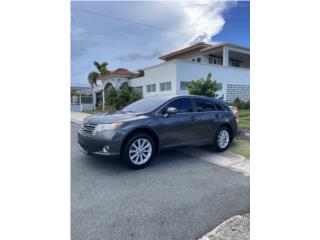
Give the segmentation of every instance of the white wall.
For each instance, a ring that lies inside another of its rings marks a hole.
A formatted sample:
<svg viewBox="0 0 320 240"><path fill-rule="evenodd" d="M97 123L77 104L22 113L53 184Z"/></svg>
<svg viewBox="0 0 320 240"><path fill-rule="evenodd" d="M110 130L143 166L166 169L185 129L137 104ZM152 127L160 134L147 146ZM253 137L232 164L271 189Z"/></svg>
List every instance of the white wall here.
<svg viewBox="0 0 320 240"><path fill-rule="evenodd" d="M163 95L176 94L176 66L174 61L170 61L164 63L147 68L143 71L145 72L145 77L130 79L128 84L132 87L138 87L142 86L143 88L143 96L145 97L159 95ZM163 82L171 82L171 91L160 91L160 83ZM147 93L146 90L146 85L148 85L149 84L156 84L156 92Z"/></svg>
<svg viewBox="0 0 320 240"><path fill-rule="evenodd" d="M174 60L167 62L150 67L145 70L145 77L137 78L129 80L129 85L133 87L143 87L143 96L145 97L158 95L179 94L188 94L188 91L184 90L180 90L180 81L190 81L195 80L201 78L206 78L209 72L213 73L212 74L212 79L217 81L223 84L223 89L218 93L224 95L226 98L226 84L250 85L250 69L233 67L226 67L217 65L201 63L195 63L182 60ZM166 82L171 80L172 84L172 88L171 91L160 91L159 82ZM156 92L150 93L146 93L146 85L156 83Z"/></svg>
<svg viewBox="0 0 320 240"><path fill-rule="evenodd" d="M250 69L241 68L233 67L226 67L217 65L209 64L198 63L194 63L178 60L176 60L177 84L178 88L177 89L177 94L188 94L188 91L184 91L180 90L180 81L190 81L198 79L202 77L206 78L208 73L211 72L212 74L212 79L217 81L223 84L223 88L220 94L226 95L225 90L227 84L233 84L250 85Z"/></svg>

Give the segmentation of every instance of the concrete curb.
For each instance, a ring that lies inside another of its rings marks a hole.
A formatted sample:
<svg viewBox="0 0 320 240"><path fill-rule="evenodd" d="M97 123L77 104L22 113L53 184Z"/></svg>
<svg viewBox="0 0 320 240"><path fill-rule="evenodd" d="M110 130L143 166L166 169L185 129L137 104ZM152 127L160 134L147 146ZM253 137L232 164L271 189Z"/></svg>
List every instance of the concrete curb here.
<svg viewBox="0 0 320 240"><path fill-rule="evenodd" d="M219 225L211 231L200 238L199 240L249 240L250 238L250 213L248 213L241 215L237 215L233 217L230 218Z"/></svg>
<svg viewBox="0 0 320 240"><path fill-rule="evenodd" d="M90 116L90 114L88 114L80 112L71 112L71 122L75 123L82 124L84 118L87 118L85 117Z"/></svg>
<svg viewBox="0 0 320 240"><path fill-rule="evenodd" d="M74 119L71 119L72 124L73 123L82 124L83 121L78 120Z"/></svg>
<svg viewBox="0 0 320 240"><path fill-rule="evenodd" d="M218 153L208 148L199 148L191 147L189 148L184 148L179 150L180 152L208 162L227 168L235 172L239 172L245 176L250 176L250 160L245 158L241 155L228 151Z"/></svg>

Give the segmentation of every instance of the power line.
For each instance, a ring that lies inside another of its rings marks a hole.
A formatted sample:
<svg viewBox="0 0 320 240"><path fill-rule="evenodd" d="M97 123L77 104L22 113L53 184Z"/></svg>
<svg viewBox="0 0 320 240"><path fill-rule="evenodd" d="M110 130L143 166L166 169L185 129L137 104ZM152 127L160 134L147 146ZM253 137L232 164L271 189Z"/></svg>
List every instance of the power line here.
<svg viewBox="0 0 320 240"><path fill-rule="evenodd" d="M75 8L70 8L73 10L81 12L90 14L95 15L102 17L111 18L119 21L126 22L133 24L139 25L141 26L151 28L160 31L171 33L185 37L190 37L185 34L181 33L167 30L159 27L135 21L119 17L117 17L105 14L94 12L86 10Z"/></svg>

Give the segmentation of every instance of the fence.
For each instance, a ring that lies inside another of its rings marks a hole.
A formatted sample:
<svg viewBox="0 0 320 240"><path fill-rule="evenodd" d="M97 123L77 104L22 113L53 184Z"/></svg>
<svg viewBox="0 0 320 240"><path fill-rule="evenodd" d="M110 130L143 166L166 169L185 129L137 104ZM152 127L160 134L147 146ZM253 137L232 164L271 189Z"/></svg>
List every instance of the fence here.
<svg viewBox="0 0 320 240"><path fill-rule="evenodd" d="M91 95L84 95L76 94L71 96L71 111L76 112L89 111L94 110L93 104L93 100Z"/></svg>

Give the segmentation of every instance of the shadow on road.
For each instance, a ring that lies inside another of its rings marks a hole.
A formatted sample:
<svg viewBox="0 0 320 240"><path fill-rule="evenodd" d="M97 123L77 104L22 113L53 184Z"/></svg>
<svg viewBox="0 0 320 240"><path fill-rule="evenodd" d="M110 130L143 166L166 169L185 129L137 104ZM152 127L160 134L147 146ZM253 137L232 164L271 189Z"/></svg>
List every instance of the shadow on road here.
<svg viewBox="0 0 320 240"><path fill-rule="evenodd" d="M99 169L103 169L113 171L111 172L117 171L117 173L121 172L134 171L142 171L142 169L133 169L128 166L124 161L119 158L121 157L114 156L110 157L104 156L88 156L83 154L82 158L87 166L88 167L94 169L94 168ZM174 166L176 167L182 164L186 164L192 158L174 150L164 150L160 154L155 156L152 161L145 169L151 168L154 170L159 169L163 169ZM82 152L78 153L82 155Z"/></svg>

